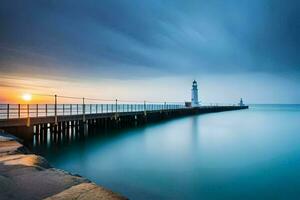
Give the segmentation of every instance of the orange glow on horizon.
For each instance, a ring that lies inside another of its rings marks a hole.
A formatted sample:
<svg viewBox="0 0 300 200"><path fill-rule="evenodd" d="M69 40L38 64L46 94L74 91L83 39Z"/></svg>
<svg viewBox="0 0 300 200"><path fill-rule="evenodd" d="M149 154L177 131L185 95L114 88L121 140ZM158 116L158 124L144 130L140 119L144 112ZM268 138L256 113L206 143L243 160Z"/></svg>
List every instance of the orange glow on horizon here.
<svg viewBox="0 0 300 200"><path fill-rule="evenodd" d="M82 97L86 97L85 104L104 103L114 103L116 98L120 102L133 101L133 102L156 101L180 101L178 91L183 91L183 97L186 92L186 88L183 86L176 91L170 92L169 86L170 82L176 82L178 79L163 79L161 78L155 79L156 84L153 84L153 80L126 80L104 79L97 80L81 79L80 80L74 79L61 79L41 78L12 75L4 75L0 75L0 104L54 104L55 100L54 95L57 94L57 103L60 104L64 103L67 104L82 104ZM27 97L23 98L24 94L31 94L31 99ZM105 101L92 100L90 99L104 99ZM168 94L168 96L163 96L160 94ZM154 91L154 93L150 93L147 91ZM78 97L76 98L65 98L67 97Z"/></svg>

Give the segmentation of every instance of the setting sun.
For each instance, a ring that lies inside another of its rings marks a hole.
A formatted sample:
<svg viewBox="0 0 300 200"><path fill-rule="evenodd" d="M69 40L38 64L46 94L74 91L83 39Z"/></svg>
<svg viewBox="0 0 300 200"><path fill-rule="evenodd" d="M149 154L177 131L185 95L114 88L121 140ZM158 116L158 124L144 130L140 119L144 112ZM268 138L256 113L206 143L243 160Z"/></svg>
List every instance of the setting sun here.
<svg viewBox="0 0 300 200"><path fill-rule="evenodd" d="M22 99L25 101L30 101L32 99L32 95L30 94L23 94Z"/></svg>

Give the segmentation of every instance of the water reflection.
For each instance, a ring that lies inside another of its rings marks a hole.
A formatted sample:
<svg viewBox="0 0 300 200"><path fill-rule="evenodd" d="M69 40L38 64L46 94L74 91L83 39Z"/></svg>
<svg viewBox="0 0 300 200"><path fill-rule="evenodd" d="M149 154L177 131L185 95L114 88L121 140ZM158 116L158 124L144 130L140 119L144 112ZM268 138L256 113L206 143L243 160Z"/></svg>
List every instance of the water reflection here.
<svg viewBox="0 0 300 200"><path fill-rule="evenodd" d="M67 134L61 134L61 136L52 136L51 141L47 140L47 145L43 145L39 137L34 140L41 145L36 145L34 150L47 158L53 166L87 177L97 183L127 196L131 199L280 199L298 199L300 184L299 174L300 168L299 122L300 112L291 109L264 107L255 108L248 110L209 114L183 118L132 128L108 131L89 127L84 134L76 134L76 130L69 130Z"/></svg>
<svg viewBox="0 0 300 200"><path fill-rule="evenodd" d="M193 148L190 150L195 151L196 151L198 146L199 140L198 142L199 138L198 135L200 134L199 129L199 127L198 127L200 123L198 122L199 118L195 117L191 118L191 123L192 121L191 128L191 132L190 134L192 139L191 143Z"/></svg>
<svg viewBox="0 0 300 200"><path fill-rule="evenodd" d="M62 145L66 143L69 143L78 139L82 139L84 137L88 137L88 128L87 126L80 130L76 127L71 127L64 129L60 131L52 131L48 128L42 131L34 133L32 143L28 145L35 147L40 146L45 146L49 148L53 145Z"/></svg>

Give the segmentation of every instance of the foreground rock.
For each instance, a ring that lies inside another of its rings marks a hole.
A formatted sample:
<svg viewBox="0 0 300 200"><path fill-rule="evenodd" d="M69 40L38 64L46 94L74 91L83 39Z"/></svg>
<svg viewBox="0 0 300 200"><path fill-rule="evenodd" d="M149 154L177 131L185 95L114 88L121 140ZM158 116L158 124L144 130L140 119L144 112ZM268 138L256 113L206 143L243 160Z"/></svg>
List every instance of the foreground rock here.
<svg viewBox="0 0 300 200"><path fill-rule="evenodd" d="M15 138L0 131L0 200L11 199L23 199L21 200L42 199L52 200L61 199L85 199L122 200L126 198L96 185L83 177L76 176L58 169L52 168L46 160L42 157L32 154Z"/></svg>

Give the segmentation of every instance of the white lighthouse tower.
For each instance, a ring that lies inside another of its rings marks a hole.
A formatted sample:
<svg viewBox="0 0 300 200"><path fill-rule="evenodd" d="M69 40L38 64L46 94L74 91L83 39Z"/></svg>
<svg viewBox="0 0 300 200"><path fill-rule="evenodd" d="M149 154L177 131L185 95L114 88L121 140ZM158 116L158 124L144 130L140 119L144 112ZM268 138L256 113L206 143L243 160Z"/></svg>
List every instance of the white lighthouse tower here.
<svg viewBox="0 0 300 200"><path fill-rule="evenodd" d="M192 88L191 101L191 103L192 107L196 107L199 106L198 96L198 92L197 83L195 79L193 82Z"/></svg>
<svg viewBox="0 0 300 200"><path fill-rule="evenodd" d="M241 105L241 107L246 105L243 103L243 99L241 97L239 104L240 107Z"/></svg>

